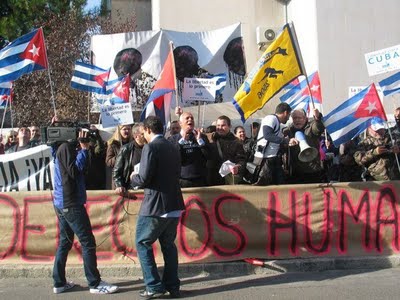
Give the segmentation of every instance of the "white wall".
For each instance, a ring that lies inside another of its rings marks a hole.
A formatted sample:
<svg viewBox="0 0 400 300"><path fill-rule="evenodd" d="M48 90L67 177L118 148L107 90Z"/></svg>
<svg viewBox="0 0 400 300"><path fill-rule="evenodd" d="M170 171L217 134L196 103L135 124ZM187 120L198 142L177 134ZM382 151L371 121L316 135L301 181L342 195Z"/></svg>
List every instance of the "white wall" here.
<svg viewBox="0 0 400 300"><path fill-rule="evenodd" d="M321 83L325 111L329 111L348 98L348 86L366 86L373 82L377 82L393 74L393 72L371 77L368 76L367 68L364 57L365 53L374 51L400 44L400 28L398 19L400 11L400 0L318 0L316 2L317 16L319 60ZM395 107L400 105L400 99L397 95L386 97L383 101L387 114L393 113ZM304 0L293 0L298 3Z"/></svg>

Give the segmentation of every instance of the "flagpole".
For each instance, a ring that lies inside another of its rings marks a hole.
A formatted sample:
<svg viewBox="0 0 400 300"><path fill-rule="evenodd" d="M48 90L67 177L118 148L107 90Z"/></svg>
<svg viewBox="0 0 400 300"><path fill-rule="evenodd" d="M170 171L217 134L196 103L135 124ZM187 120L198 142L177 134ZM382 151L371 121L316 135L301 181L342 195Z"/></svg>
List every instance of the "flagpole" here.
<svg viewBox="0 0 400 300"><path fill-rule="evenodd" d="M201 128L203 128L204 127L205 113L206 106L206 102L204 102L203 106L203 110L202 119Z"/></svg>
<svg viewBox="0 0 400 300"><path fill-rule="evenodd" d="M87 120L90 125L90 91L88 94L88 98L87 96L88 100L88 109L87 107L88 111L87 110L88 113L88 117L87 115L88 119Z"/></svg>
<svg viewBox="0 0 400 300"><path fill-rule="evenodd" d="M178 94L177 84L176 75L176 70L174 57L173 52L173 42L170 41L169 44L171 54L172 58L171 56L173 67L173 73L174 81L175 97L176 107L179 107Z"/></svg>
<svg viewBox="0 0 400 300"><path fill-rule="evenodd" d="M395 144L395 143L393 139L392 133L387 120L387 115L382 103L382 101L378 92L377 91L374 83L372 83L372 85L374 88L380 102L380 104L385 115L386 121L385 123L387 127L389 134L392 145L393 147ZM400 173L400 164L399 160L398 155L397 153L392 153L395 155L397 166Z"/></svg>
<svg viewBox="0 0 400 300"><path fill-rule="evenodd" d="M201 104L200 106L200 101L198 101L198 113L197 111L198 117L197 115L198 119L197 117L198 120L197 121L198 127L200 124L200 108Z"/></svg>
<svg viewBox="0 0 400 300"><path fill-rule="evenodd" d="M6 100L6 103L3 114L2 122L1 123L0 134L1 136L2 132L4 124L6 113L7 108L8 104L8 100Z"/></svg>
<svg viewBox="0 0 400 300"><path fill-rule="evenodd" d="M10 113L11 123L11 127L14 128L13 123L13 119L12 106L12 102L10 99Z"/></svg>
<svg viewBox="0 0 400 300"><path fill-rule="evenodd" d="M54 95L53 86L51 78L50 69L47 53L47 48L45 39L43 37L44 48L46 57L47 67L48 74L50 85L51 96L51 100L53 107L54 112L54 116L56 116L56 112L55 99ZM41 30L43 30L42 27Z"/></svg>

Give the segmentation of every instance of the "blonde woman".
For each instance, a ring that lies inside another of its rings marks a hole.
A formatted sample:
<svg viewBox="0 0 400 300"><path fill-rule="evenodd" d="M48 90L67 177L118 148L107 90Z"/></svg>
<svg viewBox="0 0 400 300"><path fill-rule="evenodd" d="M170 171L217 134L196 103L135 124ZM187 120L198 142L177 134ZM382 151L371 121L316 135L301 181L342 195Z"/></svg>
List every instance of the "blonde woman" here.
<svg viewBox="0 0 400 300"><path fill-rule="evenodd" d="M114 167L116 160L116 158L121 148L121 146L126 144L133 140L132 129L131 125L123 125L117 127L114 133L111 138L107 141L107 145L106 158L105 160L107 168L106 173L106 189L115 189L115 185L112 176L112 170Z"/></svg>
<svg viewBox="0 0 400 300"><path fill-rule="evenodd" d="M121 125L123 126L118 126L112 137L107 141L107 142L106 165L111 168L114 168L116 157L120 150L121 146L130 142L133 140L132 133L132 129L131 125Z"/></svg>

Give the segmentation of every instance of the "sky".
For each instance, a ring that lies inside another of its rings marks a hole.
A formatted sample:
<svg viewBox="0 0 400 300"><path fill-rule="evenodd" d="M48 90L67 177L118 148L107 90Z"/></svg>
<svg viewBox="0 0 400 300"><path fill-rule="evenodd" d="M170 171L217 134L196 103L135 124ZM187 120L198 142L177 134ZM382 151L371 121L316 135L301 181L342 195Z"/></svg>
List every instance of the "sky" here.
<svg viewBox="0 0 400 300"><path fill-rule="evenodd" d="M101 0L87 0L87 5L85 6L85 10L88 11L96 7L99 7L101 2Z"/></svg>

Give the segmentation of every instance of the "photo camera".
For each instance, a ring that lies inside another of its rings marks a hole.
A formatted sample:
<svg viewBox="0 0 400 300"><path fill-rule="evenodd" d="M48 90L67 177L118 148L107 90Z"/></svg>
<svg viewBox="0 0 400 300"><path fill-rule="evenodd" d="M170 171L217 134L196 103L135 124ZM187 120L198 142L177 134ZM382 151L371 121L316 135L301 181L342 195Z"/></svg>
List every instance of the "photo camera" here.
<svg viewBox="0 0 400 300"><path fill-rule="evenodd" d="M44 141L49 145L57 143L68 142L76 142L74 141L88 143L91 137L95 137L96 133L94 130L90 130L90 124L84 122L62 121L57 121L46 127L42 127L41 132L43 142ZM79 132L83 130L88 132L87 137L83 138L79 138Z"/></svg>

